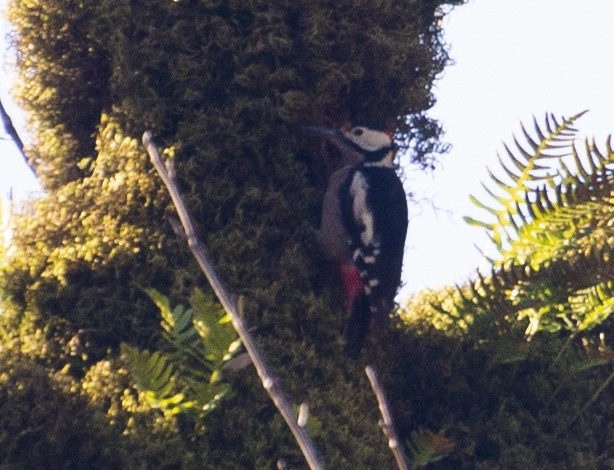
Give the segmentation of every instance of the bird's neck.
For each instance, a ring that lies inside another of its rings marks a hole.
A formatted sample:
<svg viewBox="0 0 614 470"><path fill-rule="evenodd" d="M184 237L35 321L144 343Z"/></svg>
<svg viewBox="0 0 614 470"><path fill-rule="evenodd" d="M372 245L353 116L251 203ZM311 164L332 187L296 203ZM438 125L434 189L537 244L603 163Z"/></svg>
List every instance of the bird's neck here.
<svg viewBox="0 0 614 470"><path fill-rule="evenodd" d="M372 155L367 155L367 160L365 161L364 166L369 167L396 168L394 162L395 150L392 148L388 148L372 153Z"/></svg>

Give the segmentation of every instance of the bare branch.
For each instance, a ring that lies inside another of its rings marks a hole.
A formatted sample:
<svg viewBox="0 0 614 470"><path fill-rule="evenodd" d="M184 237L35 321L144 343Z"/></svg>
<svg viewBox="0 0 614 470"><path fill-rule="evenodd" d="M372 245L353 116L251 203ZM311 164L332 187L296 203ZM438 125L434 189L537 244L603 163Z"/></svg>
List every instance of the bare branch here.
<svg viewBox="0 0 614 470"><path fill-rule="evenodd" d="M400 470L409 470L408 459L402 444L399 440L392 418L383 389L379 381L378 376L375 370L372 366L367 366L365 371L370 382L377 399L382 419L380 425L384 434L388 439L388 445L392 452L396 461L397 465Z"/></svg>
<svg viewBox="0 0 614 470"><path fill-rule="evenodd" d="M201 242L196 235L196 230L173 177L167 170L152 139L152 134L148 131L143 134L143 141L152 162L169 192L184 228L189 247L212 287L221 304L229 315L233 325L241 339L255 367L265 389L289 426L311 469L320 469L324 468L314 444L305 427L300 426L298 420L291 403L281 388L278 379L274 376L251 337L245 324L239 313L235 297L230 295L229 291L215 271L209 256Z"/></svg>
<svg viewBox="0 0 614 470"><path fill-rule="evenodd" d="M32 171L36 176L36 173L25 153L23 141L22 141L13 124L0 99L0 118L3 123L5 131L8 135L13 141L20 152L25 162Z"/></svg>

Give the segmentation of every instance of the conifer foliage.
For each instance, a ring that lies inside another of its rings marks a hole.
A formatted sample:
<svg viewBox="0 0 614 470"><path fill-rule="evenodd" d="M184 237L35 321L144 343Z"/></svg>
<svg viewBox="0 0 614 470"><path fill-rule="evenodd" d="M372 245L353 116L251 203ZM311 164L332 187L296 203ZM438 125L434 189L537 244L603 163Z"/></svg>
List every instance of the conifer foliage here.
<svg viewBox="0 0 614 470"><path fill-rule="evenodd" d="M120 356L120 343L142 350L160 350L161 338L157 309L145 291L154 288L176 304L184 304L195 286L206 287L182 240L172 231L174 214L138 139L147 128L157 135L168 156L175 159L178 177L202 236L227 284L245 299L245 314L260 346L297 402L307 401L312 409L311 425L330 469L368 464L372 468L388 468L392 459L377 429L377 411L361 366L348 364L341 357L342 306L328 262L322 256L307 225L317 220L325 170L314 145L300 130L301 124L336 124L363 112L396 128L413 161L425 166L446 147L439 142L441 127L424 113L434 104L431 85L448 61L440 30L443 1L327 0L290 2L211 0L82 2L73 0L12 1L8 9L21 77L16 92L29 117L34 140L27 152L46 193L23 207L13 219L12 249L4 253L0 283L2 294L2 343L39 364L63 384L57 391L90 403L97 417L113 425L111 436L95 443L122 448L115 455L128 467L164 465L205 468L269 468L281 457L291 465L302 461L294 443L250 371L234 379L224 403L202 421L198 417L146 412L146 399L134 386ZM27 463L29 445L16 443L6 461ZM56 409L44 409L38 423L65 419ZM50 441L63 439L50 427L43 427ZM14 402L27 407L27 397L14 396Z"/></svg>

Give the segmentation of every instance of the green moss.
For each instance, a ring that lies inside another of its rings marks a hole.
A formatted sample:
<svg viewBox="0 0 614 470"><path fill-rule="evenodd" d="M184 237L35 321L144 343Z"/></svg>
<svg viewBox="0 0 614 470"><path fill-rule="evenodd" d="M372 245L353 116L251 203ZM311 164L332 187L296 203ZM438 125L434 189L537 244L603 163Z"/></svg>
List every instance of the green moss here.
<svg viewBox="0 0 614 470"><path fill-rule="evenodd" d="M439 26L439 1L392 1L242 2L228 1L81 2L54 0L38 4L12 1L10 10L23 80L17 92L35 124L34 165L47 192L15 218L14 247L0 277L3 297L12 301L13 321L21 327L1 340L15 350L32 334L47 347L43 361L30 350L21 352L30 360L40 361L51 375L65 368L75 385L118 432L119 457L127 468L141 458L150 467L252 468L269 468L281 457L300 468L304 459L251 369L233 379L232 394L219 409L201 421L181 417L169 422L144 406L118 362L118 344L123 341L144 349L159 347L158 313L143 291L153 287L182 305L193 288L205 284L182 239L172 231L173 209L139 142L143 130L151 129L176 163L178 179L199 230L223 278L245 301L245 318L288 393L298 403L309 402L316 438L329 468L390 468L393 460L377 424L377 408L360 363L349 363L342 354L340 337L345 317L332 264L319 251L305 221L317 220L327 166L320 155L321 148L303 134L299 124L340 124L354 114L367 112L399 129L411 160L427 166L441 149L439 124L424 114L434 102L431 85L448 61ZM400 351L412 351L399 335L374 354L388 386L398 382L404 387L392 392L403 417L415 414L413 389L406 376L421 381ZM436 430L438 420L402 421L404 437L422 423ZM59 325L52 334L35 336L50 324Z"/></svg>

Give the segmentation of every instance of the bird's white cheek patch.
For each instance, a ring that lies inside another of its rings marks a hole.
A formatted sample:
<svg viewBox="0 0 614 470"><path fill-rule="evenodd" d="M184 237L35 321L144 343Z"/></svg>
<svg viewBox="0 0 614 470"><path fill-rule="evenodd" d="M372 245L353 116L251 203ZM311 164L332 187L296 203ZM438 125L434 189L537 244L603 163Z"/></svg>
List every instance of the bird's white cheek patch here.
<svg viewBox="0 0 614 470"><path fill-rule="evenodd" d="M374 130L363 127L361 127L362 133L359 135L354 134L351 130L343 130L344 137L353 142L361 148L370 152L377 151L391 146L393 141L391 137L388 133Z"/></svg>

